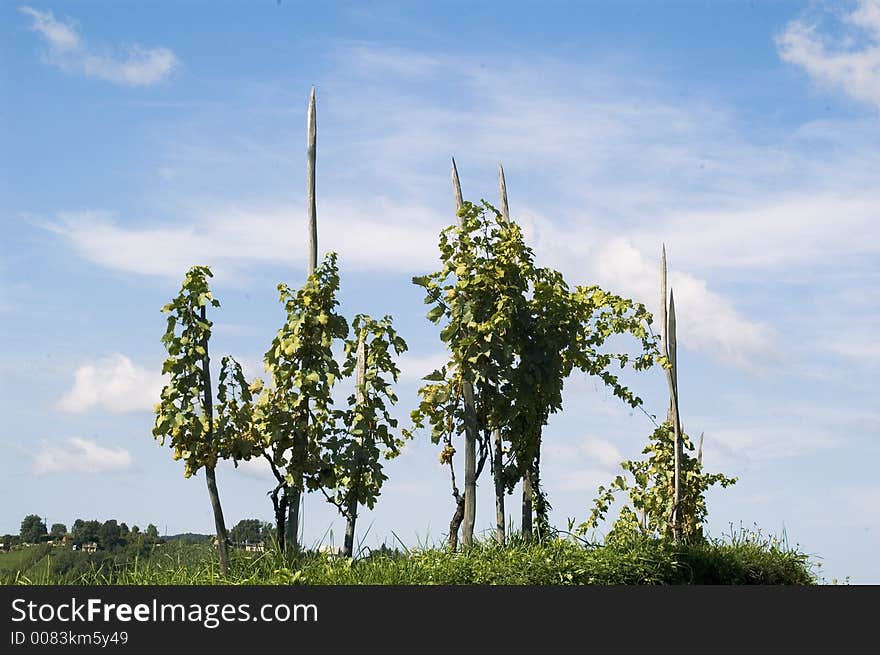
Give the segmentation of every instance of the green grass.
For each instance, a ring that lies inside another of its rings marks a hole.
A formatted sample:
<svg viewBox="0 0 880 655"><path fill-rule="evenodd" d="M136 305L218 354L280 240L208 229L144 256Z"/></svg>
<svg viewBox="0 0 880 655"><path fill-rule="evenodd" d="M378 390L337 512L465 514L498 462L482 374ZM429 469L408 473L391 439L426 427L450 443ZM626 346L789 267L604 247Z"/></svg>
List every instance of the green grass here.
<svg viewBox="0 0 880 655"><path fill-rule="evenodd" d="M0 582L7 583L11 582L20 574L37 575L39 567L46 568L46 556L51 550L51 546L42 544L0 553Z"/></svg>
<svg viewBox="0 0 880 655"><path fill-rule="evenodd" d="M542 544L525 544L514 539L505 547L482 541L464 552L451 553L439 548L423 548L408 552L384 549L353 561L313 552L304 553L288 559L273 551L260 554L233 551L228 576L220 576L214 550L205 544L168 544L154 549L148 556L120 562L109 557L85 570L74 567L62 573L53 570L52 561L44 559L6 583L31 584L86 584L185 585L228 584L268 585L289 584L324 585L573 585L585 584L614 585L662 584L816 584L814 568L806 555L786 545L743 536L695 545L678 547L658 540L640 540L618 545L587 546L575 541L558 539Z"/></svg>

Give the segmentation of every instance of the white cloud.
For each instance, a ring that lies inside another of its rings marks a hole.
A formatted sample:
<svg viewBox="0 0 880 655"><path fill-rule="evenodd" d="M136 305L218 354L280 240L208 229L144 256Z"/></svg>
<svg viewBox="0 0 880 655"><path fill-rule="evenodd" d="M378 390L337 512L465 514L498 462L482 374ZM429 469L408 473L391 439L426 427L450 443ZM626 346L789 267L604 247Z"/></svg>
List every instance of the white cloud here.
<svg viewBox="0 0 880 655"><path fill-rule="evenodd" d="M178 64L177 58L171 50L164 47L146 48L137 44L126 47L121 54L96 53L88 48L72 25L56 19L51 11L40 11L24 5L19 10L32 18L31 29L41 35L49 47L46 58L48 62L64 71L128 86L149 86L157 83L166 77Z"/></svg>
<svg viewBox="0 0 880 655"><path fill-rule="evenodd" d="M42 12L27 6L23 6L19 10L33 19L31 29L45 38L49 45L59 51L77 50L82 45L79 36L73 26L57 21L51 11Z"/></svg>
<svg viewBox="0 0 880 655"><path fill-rule="evenodd" d="M554 474L553 478L554 482L553 487L555 491L583 494L586 502L593 496L600 485L608 485L614 476L604 469L587 468L585 469L561 471Z"/></svg>
<svg viewBox="0 0 880 655"><path fill-rule="evenodd" d="M33 456L33 472L37 475L63 472L86 473L90 474L122 470L131 468L133 464L133 459L130 453L124 449L103 447L92 441L78 438L69 438L62 444L44 444L41 450Z"/></svg>
<svg viewBox="0 0 880 655"><path fill-rule="evenodd" d="M553 488L567 492L594 492L600 484L606 484L617 474L622 473L620 463L625 459L618 448L608 440L588 435L575 442L568 442L558 439L547 439L542 448L542 474L546 480L553 479Z"/></svg>
<svg viewBox="0 0 880 655"><path fill-rule="evenodd" d="M248 477L263 480L275 480L274 476L268 463L265 458L259 457L248 460L239 462L236 470Z"/></svg>
<svg viewBox="0 0 880 655"><path fill-rule="evenodd" d="M179 278L192 264L201 263L216 267L218 279L243 266L267 263L299 268L305 263L306 251L302 237L306 231L304 212L298 206L266 209L221 208L215 211L207 210L179 226L123 227L108 214L99 212L64 213L51 229L68 238L75 250L85 259L112 269L142 274ZM423 207L400 205L380 198L371 203L356 204L329 200L318 204L320 251L335 250L340 256L340 265L357 270L411 271L420 270L437 258L435 251L438 230L446 224L437 214Z"/></svg>
<svg viewBox="0 0 880 655"><path fill-rule="evenodd" d="M606 440L593 437L587 437L579 444L579 449L584 456L591 460L598 462L603 469L616 469L624 459L620 452L614 444Z"/></svg>
<svg viewBox="0 0 880 655"><path fill-rule="evenodd" d="M870 366L880 365L880 343L875 332L857 332L848 334L835 334L820 342L816 345L827 349L855 363Z"/></svg>
<svg viewBox="0 0 880 655"><path fill-rule="evenodd" d="M411 380L420 381L425 376L439 369L447 363L449 358L448 354L444 352L440 352L423 355L418 355L407 352L401 355L398 362L398 366L401 372L400 377L401 380Z"/></svg>
<svg viewBox="0 0 880 655"><path fill-rule="evenodd" d="M723 469L732 464L739 465L800 456L842 445L851 439L875 434L880 426L880 413L873 409L782 401L764 405L762 397L752 394L727 394L725 404L734 418L721 418L716 415L694 416L684 426L692 437L700 431L705 431L704 457L710 470L718 466Z"/></svg>
<svg viewBox="0 0 880 655"><path fill-rule="evenodd" d="M783 458L795 457L831 447L835 441L835 434L831 429L824 427L808 428L787 425L780 421L769 420L765 425L733 424L728 421L723 424L714 419L703 422L691 421L696 425L705 426L705 437L704 448L708 468L712 469L711 461L717 457L721 462L741 464L747 462L758 462Z"/></svg>
<svg viewBox="0 0 880 655"><path fill-rule="evenodd" d="M798 19L789 23L777 38L777 47L781 58L790 63L801 66L816 83L829 88L839 88L854 99L872 104L880 108L880 0L860 0L855 10L842 16L842 21L850 27L847 34L836 43L828 36L821 33L817 24Z"/></svg>
<svg viewBox="0 0 880 655"><path fill-rule="evenodd" d="M163 377L155 372L135 366L129 358L119 353L115 353L110 356L82 366L76 370L73 388L64 394L58 403L58 409L69 412L82 412L94 409L100 409L111 412L149 411L159 401L161 390L165 382Z"/></svg>
<svg viewBox="0 0 880 655"><path fill-rule="evenodd" d="M773 340L770 328L757 321L748 320L739 313L730 301L709 290L705 281L670 267L668 282L675 298L678 342L681 346L708 353L720 360L735 365L748 366L756 360L763 360L771 355ZM613 290L625 293L644 302L657 316L659 309L659 255L651 262L627 240L620 239L609 242L598 254L596 260L596 276ZM659 332L659 326L655 326L655 331Z"/></svg>

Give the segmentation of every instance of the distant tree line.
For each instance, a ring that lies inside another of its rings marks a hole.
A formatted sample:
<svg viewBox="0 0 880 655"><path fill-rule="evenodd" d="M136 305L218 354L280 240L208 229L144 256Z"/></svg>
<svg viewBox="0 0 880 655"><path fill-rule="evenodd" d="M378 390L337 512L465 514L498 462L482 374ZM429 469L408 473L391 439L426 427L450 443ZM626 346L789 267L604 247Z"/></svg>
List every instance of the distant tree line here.
<svg viewBox="0 0 880 655"><path fill-rule="evenodd" d="M78 549L88 543L96 543L98 549L110 552L122 550L132 546L152 545L164 542L166 538L160 537L157 527L151 522L144 531L137 524L129 527L127 523L113 519L104 521L76 519L69 531L64 523L53 523L48 531L45 520L36 514L25 516L21 523L19 535L7 534L0 537L0 542L7 548L28 544L37 544L66 539L67 544ZM229 532L230 541L234 544L252 544L269 540L272 534L273 527L270 523L256 519L242 519ZM167 538L193 542L209 540L211 536L190 533Z"/></svg>
<svg viewBox="0 0 880 655"><path fill-rule="evenodd" d="M36 544L65 539L68 545L79 547L87 543L96 543L101 550L113 551L133 543L155 544L162 540L155 525L150 523L144 531L137 524L130 527L124 522L119 522L114 519L104 521L76 519L69 530L64 523L53 523L48 531L45 520L38 515L33 514L23 517L18 535L7 534L0 537L0 541L7 547L29 544Z"/></svg>

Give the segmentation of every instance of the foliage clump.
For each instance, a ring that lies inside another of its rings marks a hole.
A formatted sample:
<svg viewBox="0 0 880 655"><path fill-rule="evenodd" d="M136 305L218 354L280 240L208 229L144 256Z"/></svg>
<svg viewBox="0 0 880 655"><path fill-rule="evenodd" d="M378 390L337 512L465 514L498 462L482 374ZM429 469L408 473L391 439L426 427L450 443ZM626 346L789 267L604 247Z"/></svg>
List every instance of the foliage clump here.
<svg viewBox="0 0 880 655"><path fill-rule="evenodd" d="M674 536L673 512L675 507L674 486L674 431L670 422L666 421L656 428L643 452L646 457L641 460L623 461L620 466L632 477L629 481L625 475L618 475L608 487L600 486L589 518L577 528L577 534L584 534L591 529L595 529L606 515L618 491L627 493L631 505L624 505L606 538L610 542L646 536L672 540ZM680 540L686 543L698 543L704 540L703 526L707 513L705 493L715 483L727 488L738 480L720 473L707 474L703 471L701 455L693 457L694 446L686 433L680 436L682 447L680 457L681 482L679 503L680 521Z"/></svg>
<svg viewBox="0 0 880 655"><path fill-rule="evenodd" d="M538 506L539 525L547 522L546 499L538 484L538 466L543 428L551 415L562 408L562 388L567 377L576 370L599 377L617 396L635 408L643 402L619 380L613 369L631 364L635 370L646 370L660 357L655 338L650 331L651 315L643 305L592 285L570 288L559 271L537 266L520 227L485 201L479 204L464 202L458 212L459 224L447 227L440 234L439 248L442 267L434 273L413 278L413 283L426 289L425 303L431 305L426 318L441 327L440 337L450 350L448 363L423 378L427 383L419 389L420 405L411 413L415 429L429 426L432 442L443 444L440 461L451 468L454 496L458 496L452 464L456 450L454 436L467 431L463 386L470 382L474 390L480 456L477 475L490 452L490 436L497 431L503 442L503 462L492 461L498 482L496 494L508 492L529 474ZM629 334L638 340L642 351L637 355L604 352L606 341L616 334Z"/></svg>

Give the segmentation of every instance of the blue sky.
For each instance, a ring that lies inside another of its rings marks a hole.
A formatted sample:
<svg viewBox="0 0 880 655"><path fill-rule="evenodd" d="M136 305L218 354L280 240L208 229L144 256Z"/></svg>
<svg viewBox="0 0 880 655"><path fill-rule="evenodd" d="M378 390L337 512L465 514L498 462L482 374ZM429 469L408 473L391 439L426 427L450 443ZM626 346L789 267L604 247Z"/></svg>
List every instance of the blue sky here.
<svg viewBox="0 0 880 655"><path fill-rule="evenodd" d="M821 560L824 577L880 584L880 486L876 474L880 413L871 382L879 371L880 219L880 3L773 2L521 3L335 3L327 10L284 0L270 3L0 3L0 212L5 237L0 255L1 409L0 532L15 532L28 512L69 524L76 518L116 518L173 532L211 530L210 508L201 478L184 480L181 466L151 438L152 406L161 387L163 304L175 293L188 266L207 263L215 271L214 355L234 354L254 376L282 317L275 284L303 282L306 252L305 115L310 85L317 85L319 248L340 253L343 312L392 313L411 349L402 362L399 415L406 420L420 379L444 358L442 347L411 277L437 268L437 232L454 220L448 164L457 157L465 199L496 201L496 164L504 161L512 214L525 228L539 262L559 268L571 283L597 283L656 308L660 243L666 242L679 319L681 401L684 426L693 434L705 431L705 466L740 478L737 486L709 494L709 531L718 536L741 524L786 537ZM614 478L620 460L637 456L653 426L646 415L623 406L594 380L574 376L566 386L565 409L547 427L542 464L557 526L586 516L597 485ZM376 508L358 522L367 546L398 536L409 544L441 540L453 510L447 474L425 434L387 467L390 479ZM268 473L257 464L217 473L227 521L271 517ZM305 499L305 543L340 539L344 525L320 496ZM653 415L664 413L666 382L658 370L626 377ZM493 504L490 482L480 486L478 529L489 531Z"/></svg>

